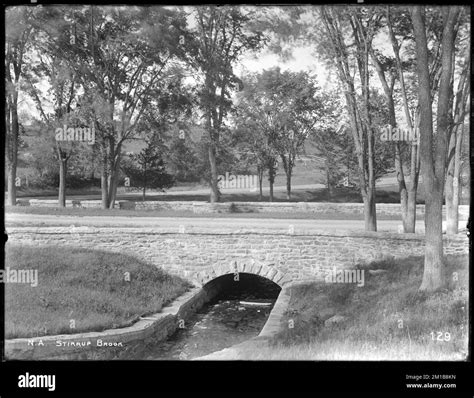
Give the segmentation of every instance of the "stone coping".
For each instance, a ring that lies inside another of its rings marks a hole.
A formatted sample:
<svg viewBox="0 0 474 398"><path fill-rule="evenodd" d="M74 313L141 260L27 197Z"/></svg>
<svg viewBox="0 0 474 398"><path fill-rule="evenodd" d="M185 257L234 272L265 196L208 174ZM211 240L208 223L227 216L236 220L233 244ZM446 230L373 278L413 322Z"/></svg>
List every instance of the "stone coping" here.
<svg viewBox="0 0 474 398"><path fill-rule="evenodd" d="M11 359L17 359L15 354L19 354L23 357L26 356L44 357L76 352L103 346L121 346L125 343L148 337L156 331L164 321L169 321L173 318L179 315L184 305L205 293L200 287L196 287L180 296L167 306L163 307L160 312L150 315L142 317L132 325L127 327L106 330L101 332L88 332L73 334L66 334L23 338L9 339L5 340L5 356ZM61 345L57 344L61 341Z"/></svg>
<svg viewBox="0 0 474 398"><path fill-rule="evenodd" d="M275 207L292 207L299 206L316 207L323 206L346 207L362 207L365 205L361 202L330 202L326 201L314 202L277 202L255 201L235 201L217 202L213 203L206 201L184 201L162 200L147 201L143 202L142 200L116 200L116 204L120 203L131 202L139 204L187 205L192 206L204 206L208 205L223 206L232 204L239 205L249 205ZM78 199L66 199L66 205L71 205L88 204L95 205L102 204L102 200L96 200L88 199L84 200ZM35 204L58 204L58 199L35 199L19 198L16 200L23 202L29 202ZM400 208L400 203L377 203L376 206L383 208ZM459 205L459 209L469 209L469 205ZM423 204L417 204L417 208L423 209L426 206ZM442 209L445 209L444 204Z"/></svg>
<svg viewBox="0 0 474 398"><path fill-rule="evenodd" d="M225 212L229 212L233 206L237 211L242 210L254 210L257 212L277 211L278 209L288 211L294 210L314 212L322 212L330 210L362 214L364 209L364 204L359 202L349 202L351 203L339 202L265 202L261 201L253 202L248 201L244 202L223 202L211 203L207 201L163 201L157 200L153 201L127 200L116 200L114 204L114 208L123 209L133 209L137 208L142 209L159 207L180 210L186 209L197 213L204 213L217 211L221 210ZM47 207L57 207L58 203L57 199L27 199L19 198L16 203L20 206ZM102 208L102 200L84 200L74 199L72 200L66 200L66 207L73 208ZM392 215L399 215L401 211L400 203L376 203L377 213L383 213L387 212ZM459 205L459 214L466 219L469 214L469 205ZM422 215L425 213L425 204L417 204L416 210L417 214ZM443 214L447 208L443 205Z"/></svg>
<svg viewBox="0 0 474 398"><path fill-rule="evenodd" d="M290 288L295 284L291 284L282 288L278 297L274 305L267 321L261 331L257 337L262 338L271 338L281 330L281 320L289 305L291 297L290 292Z"/></svg>
<svg viewBox="0 0 474 398"><path fill-rule="evenodd" d="M425 240L425 234L419 233L410 234L390 232L380 232L345 230L340 230L326 231L321 227L316 226L298 225L294 225L294 232L290 234L287 229L277 226L270 228L263 226L256 226L249 228L228 228L221 226L210 225L206 227L200 227L189 225L185 225L185 232L180 232L178 227L139 227L141 228L124 226L116 227L100 227L78 226L73 229L69 226L58 226L36 227L31 226L19 227L7 227L7 233L13 235L17 234L32 233L40 235L44 234L67 235L71 235L72 232L80 235L103 235L118 236L122 234L127 235L241 235L246 235L253 234L258 235L295 236L314 236L335 237L358 238L384 239L403 240ZM461 233L457 235L443 235L444 240L458 241L460 242L464 241L468 242L468 238L465 234ZM289 220L288 226L291 224L291 220Z"/></svg>

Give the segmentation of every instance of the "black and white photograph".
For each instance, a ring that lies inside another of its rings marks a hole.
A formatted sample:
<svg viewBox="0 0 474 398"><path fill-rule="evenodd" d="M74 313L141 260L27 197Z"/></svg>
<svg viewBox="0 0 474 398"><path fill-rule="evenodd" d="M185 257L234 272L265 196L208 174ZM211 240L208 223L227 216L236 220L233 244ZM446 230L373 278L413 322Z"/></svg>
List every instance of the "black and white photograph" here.
<svg viewBox="0 0 474 398"><path fill-rule="evenodd" d="M227 364L238 363L329 364L343 362L355 367L360 363L386 366L397 363L470 363L470 228L471 6L379 3L263 5L43 4L35 2L5 7L4 254L0 280L4 295L4 363L36 364L45 361L59 368L62 362L161 366L187 362ZM410 367L396 389L450 392L462 388L455 372ZM23 371L12 383L20 390L56 391L54 371Z"/></svg>

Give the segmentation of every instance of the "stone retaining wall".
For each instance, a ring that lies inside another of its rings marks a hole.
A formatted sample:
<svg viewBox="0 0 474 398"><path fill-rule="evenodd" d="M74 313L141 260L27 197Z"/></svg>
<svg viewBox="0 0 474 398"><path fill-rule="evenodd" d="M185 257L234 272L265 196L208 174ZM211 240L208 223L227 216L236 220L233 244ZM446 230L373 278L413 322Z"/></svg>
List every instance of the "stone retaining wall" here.
<svg viewBox="0 0 474 398"><path fill-rule="evenodd" d="M29 360L52 359L58 360L97 359L126 359L131 350L136 350L138 345L142 345L151 339L155 342L164 340L177 330L181 320L185 320L203 305L214 297L218 290L217 286L211 286L207 289L195 288L181 296L163 309L158 313L143 317L136 323L128 327L107 330L102 332L92 332L39 337L30 339L26 338L11 339L5 341L5 357L10 360Z"/></svg>
<svg viewBox="0 0 474 398"><path fill-rule="evenodd" d="M216 293L220 287L214 282L219 276L231 273L244 272L266 277L284 288L297 283L324 279L328 272L336 268L351 268L378 260L424 254L424 235L345 231L329 232L297 230L290 234L260 227L243 229L236 231L224 226L213 230L191 228L179 233L171 227L145 228L78 227L71 231L70 227L20 227L8 228L8 243L37 246L59 245L63 247L80 247L120 253L133 253L140 258L188 280L198 287L206 285L203 293L195 293L161 312L141 320L131 328L121 328L120 337L122 343L142 338L165 338L177 328L177 317L184 318ZM27 340L6 343L7 358L28 359L50 355L59 336L51 336L49 348L38 344L28 347ZM468 254L469 244L467 236L443 236L445 254ZM117 338L117 330L112 330L99 334L84 334L80 341L91 341L90 348L94 348L92 339L113 340ZM115 350L115 356L125 353L123 347L112 346L103 350ZM81 353L89 351L80 346ZM72 353L66 352L60 360ZM41 269L38 276L41 281Z"/></svg>
<svg viewBox="0 0 474 398"><path fill-rule="evenodd" d="M115 203L115 208L127 210L188 211L198 214L239 212L244 213L259 213L280 212L284 213L305 212L320 214L329 213L352 214L363 214L365 206L361 203L306 202L232 202L216 203L212 204L207 202L173 201L119 201ZM400 216L401 212L400 205L396 203L378 203L376 207L378 215L393 216ZM18 199L17 204L21 206L44 207L57 207L57 200L22 199ZM66 200L66 207L77 208L101 208L101 200ZM461 220L467 219L469 215L469 205L462 205L458 207ZM417 217L423 218L425 210L425 206L420 204L417 207ZM445 207L443 207L443 214L445 214Z"/></svg>
<svg viewBox="0 0 474 398"><path fill-rule="evenodd" d="M190 281L196 285L201 286L221 275L238 272L251 273L265 277L282 286L294 282L324 279L328 272L334 268L350 268L386 258L404 258L411 255L424 255L424 235L414 234L399 234L376 232L314 232L296 231L292 234L256 228L236 231L226 230L201 231L196 229L187 229L183 234L169 228L131 228L81 227L75 228L73 234L69 227L18 227L8 229L9 242L36 246L55 245L89 248L107 251L128 253L132 252L140 258ZM444 249L446 254L468 253L468 240L466 236L444 236Z"/></svg>
<svg viewBox="0 0 474 398"><path fill-rule="evenodd" d="M277 333L281 331L282 323L282 319L284 315L288 308L291 296L288 288L283 288L280 293L274 305L268 319L258 336L259 338L263 338L268 339L273 338Z"/></svg>

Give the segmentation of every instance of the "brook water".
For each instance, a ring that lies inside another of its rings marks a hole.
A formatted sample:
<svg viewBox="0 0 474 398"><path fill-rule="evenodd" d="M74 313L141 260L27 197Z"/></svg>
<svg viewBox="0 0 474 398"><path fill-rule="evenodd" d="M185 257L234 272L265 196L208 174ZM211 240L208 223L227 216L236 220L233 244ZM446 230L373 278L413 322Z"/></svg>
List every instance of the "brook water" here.
<svg viewBox="0 0 474 398"><path fill-rule="evenodd" d="M187 360L206 355L240 343L258 335L266 322L280 291L280 287L268 280L257 276L241 273L238 281L233 280L234 275L227 275L221 278L227 278L223 281L221 291L212 301L208 303L184 323L184 328L180 328L166 341L147 345L142 359L149 360ZM263 305L254 305L258 303Z"/></svg>

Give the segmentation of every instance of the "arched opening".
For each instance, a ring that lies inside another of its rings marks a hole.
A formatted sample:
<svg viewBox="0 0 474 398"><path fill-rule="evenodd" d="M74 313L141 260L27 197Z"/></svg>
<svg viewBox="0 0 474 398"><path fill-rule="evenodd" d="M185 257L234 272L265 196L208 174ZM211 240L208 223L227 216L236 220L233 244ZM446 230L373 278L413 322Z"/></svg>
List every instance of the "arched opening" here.
<svg viewBox="0 0 474 398"><path fill-rule="evenodd" d="M199 321L195 326L196 333L202 335L203 341L210 340L213 352L258 336L265 324L282 289L279 285L271 280L256 274L241 272L239 273L230 273L219 276L211 280L202 287L212 299L198 312Z"/></svg>
<svg viewBox="0 0 474 398"><path fill-rule="evenodd" d="M220 276L240 274L248 274L262 277L273 282L281 287L288 282L288 277L276 267L272 266L268 266L252 259L250 262L244 261L239 261L235 260L228 263L219 264L211 267L207 267L197 272L185 275L198 286L204 286L208 283L220 277Z"/></svg>
<svg viewBox="0 0 474 398"><path fill-rule="evenodd" d="M242 272L237 273L230 273L219 276L205 284L203 287L215 300L237 300L244 301L259 300L263 302L267 301L276 300L281 290L280 286L271 280L259 275Z"/></svg>
<svg viewBox="0 0 474 398"><path fill-rule="evenodd" d="M147 353L146 359L191 359L203 356L243 342L257 336L262 330L279 295L281 288L278 284L267 278L251 273L241 272L237 273L227 273L216 277L201 286L209 300L184 322L180 328L165 342L152 347Z"/></svg>

